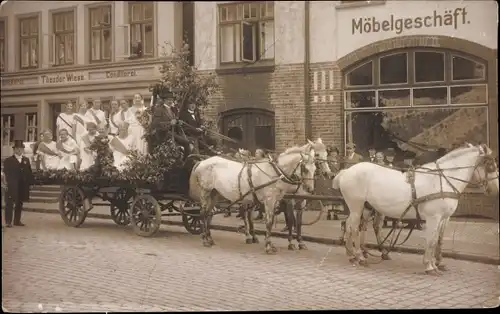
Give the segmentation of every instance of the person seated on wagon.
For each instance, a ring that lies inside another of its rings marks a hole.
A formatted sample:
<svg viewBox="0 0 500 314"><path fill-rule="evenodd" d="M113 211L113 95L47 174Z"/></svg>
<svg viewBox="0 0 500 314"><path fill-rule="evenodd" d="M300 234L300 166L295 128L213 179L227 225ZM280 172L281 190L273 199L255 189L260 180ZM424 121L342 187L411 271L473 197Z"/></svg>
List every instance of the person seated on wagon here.
<svg viewBox="0 0 500 314"><path fill-rule="evenodd" d="M119 125L125 121L123 118L124 116L117 100L113 100L112 102L111 100L111 111L109 115L109 134L114 136L118 134L118 129Z"/></svg>
<svg viewBox="0 0 500 314"><path fill-rule="evenodd" d="M53 134L50 129L46 129L43 133L43 141L38 145L37 152L41 157L41 168L45 170L54 170L59 168L59 165L62 154L57 147L57 143L53 139Z"/></svg>
<svg viewBox="0 0 500 314"><path fill-rule="evenodd" d="M346 146L346 156L343 160L343 168L348 168L355 164L360 162L363 160L362 156L355 151L356 147L357 146L353 143L348 143Z"/></svg>
<svg viewBox="0 0 500 314"><path fill-rule="evenodd" d="M79 146L81 161L79 168L80 171L86 170L94 164L95 155L93 151L90 150L91 143L96 139L94 138L98 135L97 132L97 125L93 122L86 122L87 129L87 133L82 136Z"/></svg>
<svg viewBox="0 0 500 314"><path fill-rule="evenodd" d="M254 157L257 160L261 160L266 158L266 154L265 154L264 150L259 148L260 149L256 149Z"/></svg>
<svg viewBox="0 0 500 314"><path fill-rule="evenodd" d="M75 113L74 112L74 106L72 102L68 101L66 105L66 112L61 112L58 116L56 120L56 131L58 135L60 131L60 130L65 129L69 132L68 134L72 136L73 134L74 123L73 122Z"/></svg>
<svg viewBox="0 0 500 314"><path fill-rule="evenodd" d="M129 133L129 126L125 121L118 126L118 135L113 137L110 141L109 144L113 154L114 161L113 165L120 171L122 171L129 156L128 156L131 151L135 149L135 145L136 141L133 135Z"/></svg>
<svg viewBox="0 0 500 314"><path fill-rule="evenodd" d="M193 152L199 152L199 146L210 152L214 154L219 154L213 148L213 139L206 135L204 130L202 126L203 122L197 109L195 103L189 103L186 109L179 113L179 119L184 122L183 130L187 137L190 142L189 146L190 150L189 154Z"/></svg>
<svg viewBox="0 0 500 314"><path fill-rule="evenodd" d="M105 112L101 109L101 103L100 99L97 99L92 102L92 106L87 110L86 115L88 120L94 122L98 126L104 123L106 123L106 116Z"/></svg>
<svg viewBox="0 0 500 314"><path fill-rule="evenodd" d="M59 169L76 170L76 166L78 161L78 154L79 152L78 145L75 140L69 137L69 133L67 129L61 129L59 132L60 139L57 143L57 148L60 152L62 156L59 165Z"/></svg>

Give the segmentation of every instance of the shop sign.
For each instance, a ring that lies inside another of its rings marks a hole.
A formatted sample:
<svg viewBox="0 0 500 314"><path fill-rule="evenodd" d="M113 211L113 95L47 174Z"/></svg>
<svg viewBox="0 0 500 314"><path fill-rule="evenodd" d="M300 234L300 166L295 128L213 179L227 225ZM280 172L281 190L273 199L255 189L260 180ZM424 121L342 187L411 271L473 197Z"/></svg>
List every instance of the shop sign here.
<svg viewBox="0 0 500 314"><path fill-rule="evenodd" d="M78 82L85 81L86 79L85 75L81 73L63 73L65 74L47 75L42 75L40 76L42 84L59 84L71 82Z"/></svg>

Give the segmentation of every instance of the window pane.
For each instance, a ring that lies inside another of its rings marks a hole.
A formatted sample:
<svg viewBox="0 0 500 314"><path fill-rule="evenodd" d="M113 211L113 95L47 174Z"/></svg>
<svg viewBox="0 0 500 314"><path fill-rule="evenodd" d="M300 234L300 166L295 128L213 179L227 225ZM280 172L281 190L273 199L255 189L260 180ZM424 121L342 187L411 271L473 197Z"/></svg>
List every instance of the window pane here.
<svg viewBox="0 0 500 314"><path fill-rule="evenodd" d="M250 4L250 14L251 18L257 18L258 16L258 4L254 3L252 4Z"/></svg>
<svg viewBox="0 0 500 314"><path fill-rule="evenodd" d="M102 58L105 59L110 59L111 57L111 31L110 29L106 29L102 31L103 37L103 41L102 54L103 52Z"/></svg>
<svg viewBox="0 0 500 314"><path fill-rule="evenodd" d="M151 24L146 24L145 26L144 24L145 30L144 48L144 52L152 55L154 52L154 42L153 29L153 25Z"/></svg>
<svg viewBox="0 0 500 314"><path fill-rule="evenodd" d="M375 91L356 91L354 92L346 92L346 105L345 103L346 108L371 108L376 107L376 102Z"/></svg>
<svg viewBox="0 0 500 314"><path fill-rule="evenodd" d="M141 24L133 24L129 27L131 27L131 38L132 54L138 55L138 54L142 53L142 47Z"/></svg>
<svg viewBox="0 0 500 314"><path fill-rule="evenodd" d="M228 25L230 26L221 26L220 29L220 43L221 47L220 52L220 62L233 62L234 60L234 48L235 44L234 39L234 33L233 31L234 29L232 25Z"/></svg>
<svg viewBox="0 0 500 314"><path fill-rule="evenodd" d="M107 24L105 25L110 25L111 23L111 11L109 6L108 6L101 8L101 19L102 23Z"/></svg>
<svg viewBox="0 0 500 314"><path fill-rule="evenodd" d="M236 21L237 19L236 5L232 5L227 7L227 21Z"/></svg>
<svg viewBox="0 0 500 314"><path fill-rule="evenodd" d="M73 38L73 34L69 34L65 36L65 46L66 60L68 63L72 63L74 58L73 57L74 50L73 47L74 43Z"/></svg>
<svg viewBox="0 0 500 314"><path fill-rule="evenodd" d="M243 4L243 17L244 19L248 19L250 16L250 5L248 4Z"/></svg>
<svg viewBox="0 0 500 314"><path fill-rule="evenodd" d="M259 25L261 25L260 32L261 40L261 44L260 46L261 50L260 57L263 59L274 59L274 22L272 21L266 21L268 22L263 22Z"/></svg>
<svg viewBox="0 0 500 314"><path fill-rule="evenodd" d="M73 29L74 18L74 14L71 12L65 14L65 30L68 31L72 31Z"/></svg>
<svg viewBox="0 0 500 314"><path fill-rule="evenodd" d="M353 70L347 74L346 79L346 84L349 86L354 86L373 85L373 62L371 61Z"/></svg>
<svg viewBox="0 0 500 314"><path fill-rule="evenodd" d="M91 26L94 27L99 26L100 22L100 10L98 9L92 9L91 11L90 9L91 22Z"/></svg>
<svg viewBox="0 0 500 314"><path fill-rule="evenodd" d="M59 32L64 31L64 16L59 14L57 16L56 14L54 18L55 22L55 32Z"/></svg>
<svg viewBox="0 0 500 314"><path fill-rule="evenodd" d="M380 84L388 84L407 83L407 53L401 53L380 58Z"/></svg>
<svg viewBox="0 0 500 314"><path fill-rule="evenodd" d="M144 15L143 15L145 20L148 20L153 18L153 16L154 8L152 3L143 3L142 6L143 4Z"/></svg>
<svg viewBox="0 0 500 314"><path fill-rule="evenodd" d="M227 21L227 6L221 6L219 12L219 17L220 21Z"/></svg>
<svg viewBox="0 0 500 314"><path fill-rule="evenodd" d="M56 36L55 37L56 57L56 64L61 65L59 64L64 64L65 53L65 49L64 38L62 35L58 35Z"/></svg>
<svg viewBox="0 0 500 314"><path fill-rule="evenodd" d="M400 90L379 90L379 107L391 107L410 106L410 89L404 89Z"/></svg>
<svg viewBox="0 0 500 314"><path fill-rule="evenodd" d="M457 56L453 56L452 60L453 80L461 80L480 79L484 79L486 76L486 70L484 65L480 63L476 62L472 60Z"/></svg>
<svg viewBox="0 0 500 314"><path fill-rule="evenodd" d="M30 40L28 39L23 39L21 43L21 51L22 59L21 66L24 67L28 67L30 64Z"/></svg>
<svg viewBox="0 0 500 314"><path fill-rule="evenodd" d="M38 18L33 18L32 20L31 18L30 33L31 35L35 35L38 34L38 29L39 27L38 22Z"/></svg>
<svg viewBox="0 0 500 314"><path fill-rule="evenodd" d="M244 24L242 25L243 29L243 59L248 60L254 60L255 52L255 24Z"/></svg>
<svg viewBox="0 0 500 314"><path fill-rule="evenodd" d="M240 24L236 24L232 26L235 28L234 34L235 40L234 38L235 48L234 46L235 52L235 62L241 62L241 26Z"/></svg>
<svg viewBox="0 0 500 314"><path fill-rule="evenodd" d="M267 11L266 15L269 17L275 16L274 15L274 1L270 1L266 2Z"/></svg>
<svg viewBox="0 0 500 314"><path fill-rule="evenodd" d="M445 63L445 58L444 53L430 52L415 52L415 82L440 82L444 81Z"/></svg>
<svg viewBox="0 0 500 314"><path fill-rule="evenodd" d="M488 104L487 95L487 89L486 85L479 85L477 86L465 86L451 87L451 104Z"/></svg>
<svg viewBox="0 0 500 314"><path fill-rule="evenodd" d="M413 90L413 105L416 106L439 105L447 104L447 87L441 87L439 88L421 88Z"/></svg>
<svg viewBox="0 0 500 314"><path fill-rule="evenodd" d="M99 30L94 30L93 32L92 30L91 41L91 45L92 57L91 55L92 60L100 60L101 42L101 31Z"/></svg>
<svg viewBox="0 0 500 314"><path fill-rule="evenodd" d="M28 20L22 20L20 24L21 24L21 36L28 36L30 31L29 30L30 21Z"/></svg>
<svg viewBox="0 0 500 314"><path fill-rule="evenodd" d="M143 20L142 19L141 8L141 4L132 4L131 14L132 20L132 22L139 21Z"/></svg>

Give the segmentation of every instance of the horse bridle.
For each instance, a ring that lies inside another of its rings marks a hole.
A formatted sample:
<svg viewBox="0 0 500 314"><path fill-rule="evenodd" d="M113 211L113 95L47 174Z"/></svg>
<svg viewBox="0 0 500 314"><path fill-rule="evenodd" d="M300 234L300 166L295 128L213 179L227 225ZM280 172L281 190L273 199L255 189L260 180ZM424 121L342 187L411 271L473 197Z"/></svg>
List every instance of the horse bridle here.
<svg viewBox="0 0 500 314"><path fill-rule="evenodd" d="M306 180L314 180L312 179L308 179L304 177L307 171L306 166L304 163L305 161L304 157L305 157L303 153L299 153L301 154L301 158L297 164L293 169L291 175L287 175L274 159L269 155L269 162L280 178L280 180L288 184L297 186L295 193L300 189ZM300 176L296 174L296 170L300 167ZM309 191L307 184L305 190L309 193L313 193L313 191Z"/></svg>

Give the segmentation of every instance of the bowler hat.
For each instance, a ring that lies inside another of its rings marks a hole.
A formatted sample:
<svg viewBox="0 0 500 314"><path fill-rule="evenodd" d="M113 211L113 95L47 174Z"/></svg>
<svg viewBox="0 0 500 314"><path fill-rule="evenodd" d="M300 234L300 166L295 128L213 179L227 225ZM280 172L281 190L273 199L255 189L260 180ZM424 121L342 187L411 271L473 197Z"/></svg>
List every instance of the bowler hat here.
<svg viewBox="0 0 500 314"><path fill-rule="evenodd" d="M11 147L16 148L23 148L24 150L25 146L23 140L15 140L13 146Z"/></svg>

